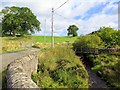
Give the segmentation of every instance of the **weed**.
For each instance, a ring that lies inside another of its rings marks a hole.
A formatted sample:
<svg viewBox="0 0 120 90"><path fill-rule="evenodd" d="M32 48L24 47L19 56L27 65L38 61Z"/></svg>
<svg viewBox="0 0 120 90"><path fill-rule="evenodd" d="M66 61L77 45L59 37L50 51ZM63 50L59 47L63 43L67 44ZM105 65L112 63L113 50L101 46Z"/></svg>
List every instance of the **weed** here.
<svg viewBox="0 0 120 90"><path fill-rule="evenodd" d="M39 82L40 83L36 83L40 86L38 87L47 88L88 88L88 74L80 60L70 48L62 46L58 46L54 48L50 48L48 49L43 51L39 58L38 72L37 75L33 75L34 78L33 78L35 82Z"/></svg>

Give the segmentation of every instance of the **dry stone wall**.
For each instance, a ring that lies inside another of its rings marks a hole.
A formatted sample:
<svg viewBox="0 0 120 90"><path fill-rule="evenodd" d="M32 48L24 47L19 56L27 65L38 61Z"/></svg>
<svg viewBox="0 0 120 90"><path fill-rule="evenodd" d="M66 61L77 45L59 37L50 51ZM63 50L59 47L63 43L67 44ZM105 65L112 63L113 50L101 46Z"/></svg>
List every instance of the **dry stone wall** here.
<svg viewBox="0 0 120 90"><path fill-rule="evenodd" d="M75 50L76 52L82 54L82 53L95 54L118 54L119 56L120 52L120 48L99 48L101 49L97 48L81 48L81 50Z"/></svg>
<svg viewBox="0 0 120 90"><path fill-rule="evenodd" d="M106 49L100 49L98 50L99 54L119 54L120 52L120 48L108 48Z"/></svg>
<svg viewBox="0 0 120 90"><path fill-rule="evenodd" d="M31 76L32 73L36 73L37 71L38 60L37 53L33 52L35 53L30 54L19 59L15 60L8 65L7 68L6 78L7 80L7 88L38 88L38 86L32 81Z"/></svg>

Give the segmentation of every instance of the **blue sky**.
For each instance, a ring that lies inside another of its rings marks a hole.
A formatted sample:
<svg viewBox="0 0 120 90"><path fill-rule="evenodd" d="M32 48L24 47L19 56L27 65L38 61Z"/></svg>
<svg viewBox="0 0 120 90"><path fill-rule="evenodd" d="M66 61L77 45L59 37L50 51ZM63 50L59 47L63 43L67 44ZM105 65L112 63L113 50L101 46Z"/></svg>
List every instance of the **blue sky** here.
<svg viewBox="0 0 120 90"><path fill-rule="evenodd" d="M87 11L82 19L85 20L89 19L91 17L93 16L91 15L98 14L101 12L102 12L102 10L110 3L108 2L104 3L100 3L99 5L93 7Z"/></svg>
<svg viewBox="0 0 120 90"><path fill-rule="evenodd" d="M63 36L67 35L67 30L68 26L74 24L78 26L79 28L78 34L80 35L83 34L87 34L97 30L101 27L104 26L110 26L116 29L118 29L118 2L119 0L82 0L69 0L65 5L55 11L54 18L54 35L57 36ZM58 7L66 1L67 0L24 0L26 1L22 0L4 0L0 1L2 5L0 5L0 10L1 10L6 6L18 6L22 7L26 6L30 8L32 11L37 17L37 18L41 23L41 27L42 31L36 33L35 35L44 35L45 25L45 18L46 20L46 28L45 35L51 35L51 7L56 8Z"/></svg>

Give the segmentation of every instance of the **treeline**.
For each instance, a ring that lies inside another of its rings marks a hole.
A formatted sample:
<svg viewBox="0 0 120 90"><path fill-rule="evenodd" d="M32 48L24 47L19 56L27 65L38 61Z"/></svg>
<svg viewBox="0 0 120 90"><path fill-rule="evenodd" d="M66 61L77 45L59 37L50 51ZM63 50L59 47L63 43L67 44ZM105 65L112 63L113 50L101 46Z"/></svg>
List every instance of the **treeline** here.
<svg viewBox="0 0 120 90"><path fill-rule="evenodd" d="M119 43L120 39L120 30L116 30L110 27L102 27L97 31L95 31L89 34L85 35L81 35L73 44L74 48L78 49L78 50L82 48L119 48L120 46L120 41Z"/></svg>

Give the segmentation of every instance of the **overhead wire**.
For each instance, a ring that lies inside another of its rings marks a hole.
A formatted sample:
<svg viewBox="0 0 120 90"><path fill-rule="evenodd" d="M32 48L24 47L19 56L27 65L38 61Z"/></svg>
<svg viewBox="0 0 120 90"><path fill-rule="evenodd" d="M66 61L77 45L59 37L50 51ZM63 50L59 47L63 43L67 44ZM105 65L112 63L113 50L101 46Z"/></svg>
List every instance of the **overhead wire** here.
<svg viewBox="0 0 120 90"><path fill-rule="evenodd" d="M55 11L60 8L68 2L70 0L68 0L66 1L57 8L53 10Z"/></svg>
<svg viewBox="0 0 120 90"><path fill-rule="evenodd" d="M74 19L68 18L57 13L54 13L54 14L59 16L70 21L70 20L73 21L74 21L74 24L75 23L79 25L80 24L76 22L75 21Z"/></svg>

